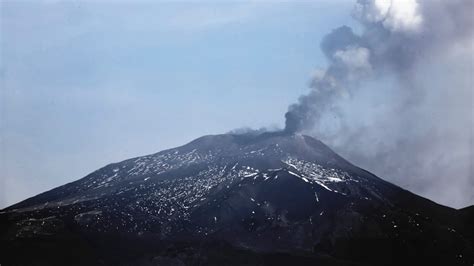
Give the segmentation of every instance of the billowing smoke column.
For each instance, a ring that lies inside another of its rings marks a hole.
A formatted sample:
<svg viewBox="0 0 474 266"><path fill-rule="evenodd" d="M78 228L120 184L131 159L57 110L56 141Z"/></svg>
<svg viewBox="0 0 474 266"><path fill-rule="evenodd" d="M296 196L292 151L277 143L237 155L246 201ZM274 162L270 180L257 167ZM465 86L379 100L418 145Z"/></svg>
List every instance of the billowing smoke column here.
<svg viewBox="0 0 474 266"><path fill-rule="evenodd" d="M373 77L385 72L392 72L401 80L408 83L401 87L408 89L414 89L410 83L413 74L412 67L423 57L435 50L442 51L443 47L464 38L472 37L474 1L466 0L359 0L356 4L352 15L363 25L363 32L359 35L354 33L352 29L346 26L341 27L328 34L321 44L321 48L329 61L329 67L317 73L311 82L311 91L306 95L301 96L298 103L291 105L286 115L285 131L290 133L313 129L320 121L321 116L332 109L336 101L345 95L354 93L361 81L369 80Z"/></svg>
<svg viewBox="0 0 474 266"><path fill-rule="evenodd" d="M353 17L363 26L354 30L346 26L334 29L321 41L321 49L329 61L325 69L317 70L311 80L309 93L300 97L297 103L290 106L286 115L285 132L289 134L303 131L320 139L355 164L412 191L444 204L461 207L474 204L474 0L358 0L353 11Z"/></svg>

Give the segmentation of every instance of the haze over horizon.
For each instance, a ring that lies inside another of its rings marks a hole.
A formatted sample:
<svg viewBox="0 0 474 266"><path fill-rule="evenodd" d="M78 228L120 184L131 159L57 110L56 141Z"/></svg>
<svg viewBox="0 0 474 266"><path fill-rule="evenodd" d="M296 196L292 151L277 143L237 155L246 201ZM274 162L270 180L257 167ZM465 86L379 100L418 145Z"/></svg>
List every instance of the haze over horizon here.
<svg viewBox="0 0 474 266"><path fill-rule="evenodd" d="M77 179L107 164L181 145L203 135L223 133L241 127L278 129L285 127L284 114L296 106L309 120L309 126L296 126L297 130L320 139L346 159L386 180L443 205L459 208L474 204L473 152L474 148L473 39L473 19L469 17L472 5L469 1L408 0L390 10L380 1L346 1L300 1L294 2L258 1L224 3L214 2L140 2L44 1L1 2L0 33L1 58L0 63L1 104L0 117L0 208ZM321 93L321 83L330 85L329 93Z"/></svg>

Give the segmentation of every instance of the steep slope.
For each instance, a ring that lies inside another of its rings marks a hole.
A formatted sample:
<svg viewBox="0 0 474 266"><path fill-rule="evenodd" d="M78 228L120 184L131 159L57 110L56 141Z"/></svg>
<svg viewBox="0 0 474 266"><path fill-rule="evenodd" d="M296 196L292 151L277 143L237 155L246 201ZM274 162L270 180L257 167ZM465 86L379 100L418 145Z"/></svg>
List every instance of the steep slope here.
<svg viewBox="0 0 474 266"><path fill-rule="evenodd" d="M132 253L127 259L136 262L137 258L150 262L158 260L159 264L219 264L221 254L231 254L235 257L254 258L253 264L265 264L282 253L293 261L313 263L319 261L341 265L355 262L365 264L396 264L408 261L439 263L454 265L472 265L472 244L457 228L465 228L457 211L431 202L391 184L351 164L336 154L321 142L308 136L282 133L266 133L259 135L237 135L227 134L202 137L180 147L108 165L75 182L70 183L21 202L4 210L1 216L2 228L2 242L9 254L37 248L37 244L52 239L70 244L70 239L83 244L74 248L90 255L85 263L100 261L109 262L120 242L121 254ZM142 248L133 252L133 246ZM93 245L94 251L88 250Z"/></svg>

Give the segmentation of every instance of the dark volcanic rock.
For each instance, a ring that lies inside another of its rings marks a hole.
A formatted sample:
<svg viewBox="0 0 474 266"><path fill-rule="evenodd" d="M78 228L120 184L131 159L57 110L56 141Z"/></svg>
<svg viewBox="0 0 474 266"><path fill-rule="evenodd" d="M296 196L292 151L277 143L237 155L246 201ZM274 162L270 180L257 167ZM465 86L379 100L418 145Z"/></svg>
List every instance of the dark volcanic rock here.
<svg viewBox="0 0 474 266"><path fill-rule="evenodd" d="M351 164L336 154L321 142L308 136L282 133L265 133L260 135L226 135L205 136L181 147L108 165L75 182L70 183L21 202L2 211L0 216L2 244L1 264L123 264L164 265L315 265L398 265L402 263L416 263L442 265L473 265L472 235L466 222L472 220L471 210L459 211L438 205L387 182Z"/></svg>

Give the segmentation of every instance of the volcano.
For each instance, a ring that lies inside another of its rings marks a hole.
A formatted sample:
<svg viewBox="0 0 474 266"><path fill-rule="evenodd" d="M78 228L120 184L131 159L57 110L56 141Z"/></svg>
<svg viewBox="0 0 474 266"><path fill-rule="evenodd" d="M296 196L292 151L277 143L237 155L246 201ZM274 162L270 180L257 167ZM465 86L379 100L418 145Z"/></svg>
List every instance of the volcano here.
<svg viewBox="0 0 474 266"><path fill-rule="evenodd" d="M474 261L472 225L473 207L457 210L439 205L390 183L348 162L320 141L308 136L283 132L258 134L227 134L204 136L183 146L107 165L81 179L43 193L2 210L0 216L2 253L0 257L0 265L261 265L396 265L417 263L421 265L472 265Z"/></svg>

